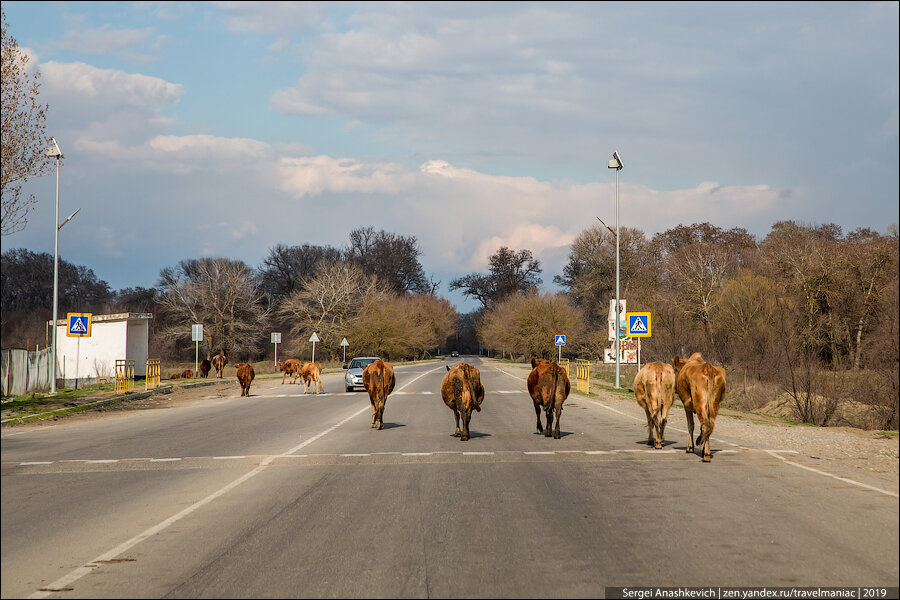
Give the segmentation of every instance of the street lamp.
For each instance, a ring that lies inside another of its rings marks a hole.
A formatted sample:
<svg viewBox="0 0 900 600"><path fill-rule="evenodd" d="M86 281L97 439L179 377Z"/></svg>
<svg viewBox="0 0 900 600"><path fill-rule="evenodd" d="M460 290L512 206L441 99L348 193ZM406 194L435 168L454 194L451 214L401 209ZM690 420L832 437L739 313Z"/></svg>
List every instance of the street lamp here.
<svg viewBox="0 0 900 600"><path fill-rule="evenodd" d="M51 145L46 149L47 156L56 158L57 174L56 199L55 228L54 234L55 238L54 247L54 273L52 307L52 345L51 368L51 385L50 394L56 394L57 330L58 286L58 233L61 226L59 223L59 183L60 161L64 156L54 138L51 138Z"/></svg>
<svg viewBox="0 0 900 600"><path fill-rule="evenodd" d="M615 386L616 390L620 388L620 321L621 317L620 312L620 265L619 242L619 172L624 166L622 161L617 152L616 150L613 154L613 159L609 161L608 168L616 170L616 269L616 296L614 310L614 314L616 369Z"/></svg>

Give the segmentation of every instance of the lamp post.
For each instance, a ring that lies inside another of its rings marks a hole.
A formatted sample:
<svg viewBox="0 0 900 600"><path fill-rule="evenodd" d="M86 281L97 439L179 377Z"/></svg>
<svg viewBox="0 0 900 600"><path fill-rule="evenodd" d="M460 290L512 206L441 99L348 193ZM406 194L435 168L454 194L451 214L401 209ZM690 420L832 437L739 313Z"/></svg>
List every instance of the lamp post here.
<svg viewBox="0 0 900 600"><path fill-rule="evenodd" d="M51 368L51 386L50 393L55 394L56 390L57 334L58 285L58 242L59 220L59 183L60 161L64 156L54 138L51 138L51 145L47 148L46 152L49 157L55 157L57 169L56 202L54 241L54 273L52 307L52 345Z"/></svg>
<svg viewBox="0 0 900 600"><path fill-rule="evenodd" d="M622 161L617 152L615 150L613 154L613 159L609 161L608 168L616 170L616 230L615 234L616 240L616 296L614 310L615 345L616 365L615 388L620 389L620 321L621 317L620 312L620 272L619 227L619 172L624 166Z"/></svg>

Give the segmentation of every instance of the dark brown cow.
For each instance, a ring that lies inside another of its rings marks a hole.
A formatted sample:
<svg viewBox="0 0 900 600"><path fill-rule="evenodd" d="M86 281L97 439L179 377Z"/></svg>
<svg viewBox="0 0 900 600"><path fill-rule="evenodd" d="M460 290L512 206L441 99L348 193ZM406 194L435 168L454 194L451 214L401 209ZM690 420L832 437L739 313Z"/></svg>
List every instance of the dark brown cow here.
<svg viewBox="0 0 900 600"><path fill-rule="evenodd" d="M284 383L286 376L290 375L292 378L291 382L293 385L296 381L297 377L301 375L302 362L298 359L288 359L277 363L279 368L283 373L282 385Z"/></svg>
<svg viewBox="0 0 900 600"><path fill-rule="evenodd" d="M224 354L219 354L214 356L212 360L212 365L216 370L217 374L216 377L222 379L224 368L228 362Z"/></svg>
<svg viewBox="0 0 900 600"><path fill-rule="evenodd" d="M235 365L237 370L237 378L242 388L241 396L249 396L250 385L255 377L255 371L252 365L245 363L239 363Z"/></svg>
<svg viewBox="0 0 900 600"><path fill-rule="evenodd" d="M179 373L174 373L170 375L170 379L180 379L182 374L182 372L177 372Z"/></svg>
<svg viewBox="0 0 900 600"><path fill-rule="evenodd" d="M664 434L668 413L674 400L675 376L673 367L669 364L657 361L649 363L643 366L635 377L633 386L636 399L638 403L645 411L647 419L648 437L647 445L653 445L657 449L662 449L664 441Z"/></svg>
<svg viewBox="0 0 900 600"><path fill-rule="evenodd" d="M189 379L193 377L193 371L189 369L186 369L181 372L179 376L180 378Z"/></svg>
<svg viewBox="0 0 900 600"><path fill-rule="evenodd" d="M553 421L553 414L555 411L556 421L556 429L552 434L555 439L561 439L560 424L560 418L564 403L570 392L570 382L566 370L550 360L532 358L531 362L533 369L527 379L528 390L533 400L537 421L537 433L544 433L546 437L550 437ZM541 409L545 409L547 422L546 430L542 427L541 418Z"/></svg>
<svg viewBox="0 0 900 600"><path fill-rule="evenodd" d="M199 363L198 372L198 377L207 378L208 375L211 369L211 363L208 359L204 359Z"/></svg>
<svg viewBox="0 0 900 600"><path fill-rule="evenodd" d="M709 439L714 429L715 419L726 390L726 375L723 368L714 366L703 359L701 353L695 352L687 361L676 355L673 360L676 375L675 380L676 390L683 403L687 420L689 438L686 453L694 453L694 441L693 436L694 424L693 413L697 414L701 429L700 435L696 438L696 444L703 447L703 462L711 462Z"/></svg>
<svg viewBox="0 0 900 600"><path fill-rule="evenodd" d="M441 394L444 402L454 413L456 424L456 430L454 435L464 441L469 440L469 425L473 410L480 412L485 393L480 378L480 373L478 369L464 362L459 362L455 367L448 366L441 384ZM461 416L463 425L462 430L460 428L460 420Z"/></svg>
<svg viewBox="0 0 900 600"><path fill-rule="evenodd" d="M307 362L302 364L300 371L305 387L305 393L309 393L310 386L312 383L314 393L324 392L324 387L321 378L321 374L322 368L320 363L316 362Z"/></svg>
<svg viewBox="0 0 900 600"><path fill-rule="evenodd" d="M363 376L363 384L369 394L372 407L373 417L371 427L381 430L384 426L383 415L387 398L394 388L395 384L394 370L391 364L380 359L364 367Z"/></svg>

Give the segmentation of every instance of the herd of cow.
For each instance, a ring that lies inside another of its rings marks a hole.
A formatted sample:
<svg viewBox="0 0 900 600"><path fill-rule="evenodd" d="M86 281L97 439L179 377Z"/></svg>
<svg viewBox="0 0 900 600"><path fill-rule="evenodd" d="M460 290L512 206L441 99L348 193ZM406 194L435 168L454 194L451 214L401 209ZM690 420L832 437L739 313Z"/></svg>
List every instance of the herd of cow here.
<svg viewBox="0 0 900 600"><path fill-rule="evenodd" d="M646 413L649 444L660 450L663 446L666 423L676 392L684 406L688 427L687 453L694 453L694 413L700 424L700 434L696 439L696 445L702 448L702 460L710 463L711 455L709 440L714 428L716 416L725 394L726 380L724 369L706 362L697 351L686 360L675 355L672 365L655 361L644 365L635 376L633 387L636 400ZM570 392L570 381L566 370L550 360L531 359L532 370L527 377L527 388L534 405L537 432L556 439L561 438L560 421L563 405ZM469 440L469 426L473 412L480 412L485 393L478 368L461 361L456 366L448 366L440 387L443 401L453 412L456 424L455 436L464 441ZM387 398L396 385L393 364L378 359L363 370L363 384L369 395L372 411L372 428L384 429L383 417ZM318 363L290 359L277 363L283 374L282 385L290 375L292 385L299 377L305 385L305 393L325 391L321 379L322 366ZM241 363L236 365L242 396L249 396L250 385L256 374L251 364ZM221 354L200 363L199 376L205 377L214 366L220 379L227 359ZM171 379L191 377L191 370L171 375ZM542 424L541 411L546 414L546 428Z"/></svg>

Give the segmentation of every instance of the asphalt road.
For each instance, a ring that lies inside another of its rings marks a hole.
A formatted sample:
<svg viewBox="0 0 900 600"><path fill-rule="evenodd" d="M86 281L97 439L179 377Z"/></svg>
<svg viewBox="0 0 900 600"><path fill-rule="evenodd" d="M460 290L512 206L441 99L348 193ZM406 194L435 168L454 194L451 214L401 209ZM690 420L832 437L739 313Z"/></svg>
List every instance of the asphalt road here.
<svg viewBox="0 0 900 600"><path fill-rule="evenodd" d="M644 426L583 396L571 395L562 414L563 437L558 441L535 433L535 417L521 371L467 357L480 371L487 392L482 411L472 417L470 441L455 439L453 414L443 403L438 389L448 361L396 367L397 385L386 406L384 430L370 429L371 413L366 392L345 393L340 374L325 376L326 394L303 396L301 386L282 385L279 379L255 380L251 397L211 397L173 409L129 412L111 418L5 431L2 438L2 537L0 591L3 598L454 597L604 597L607 586L898 586L898 498L790 466L773 453L741 444L717 445L710 465L684 452L684 434L672 433L664 451L646 447Z"/></svg>

